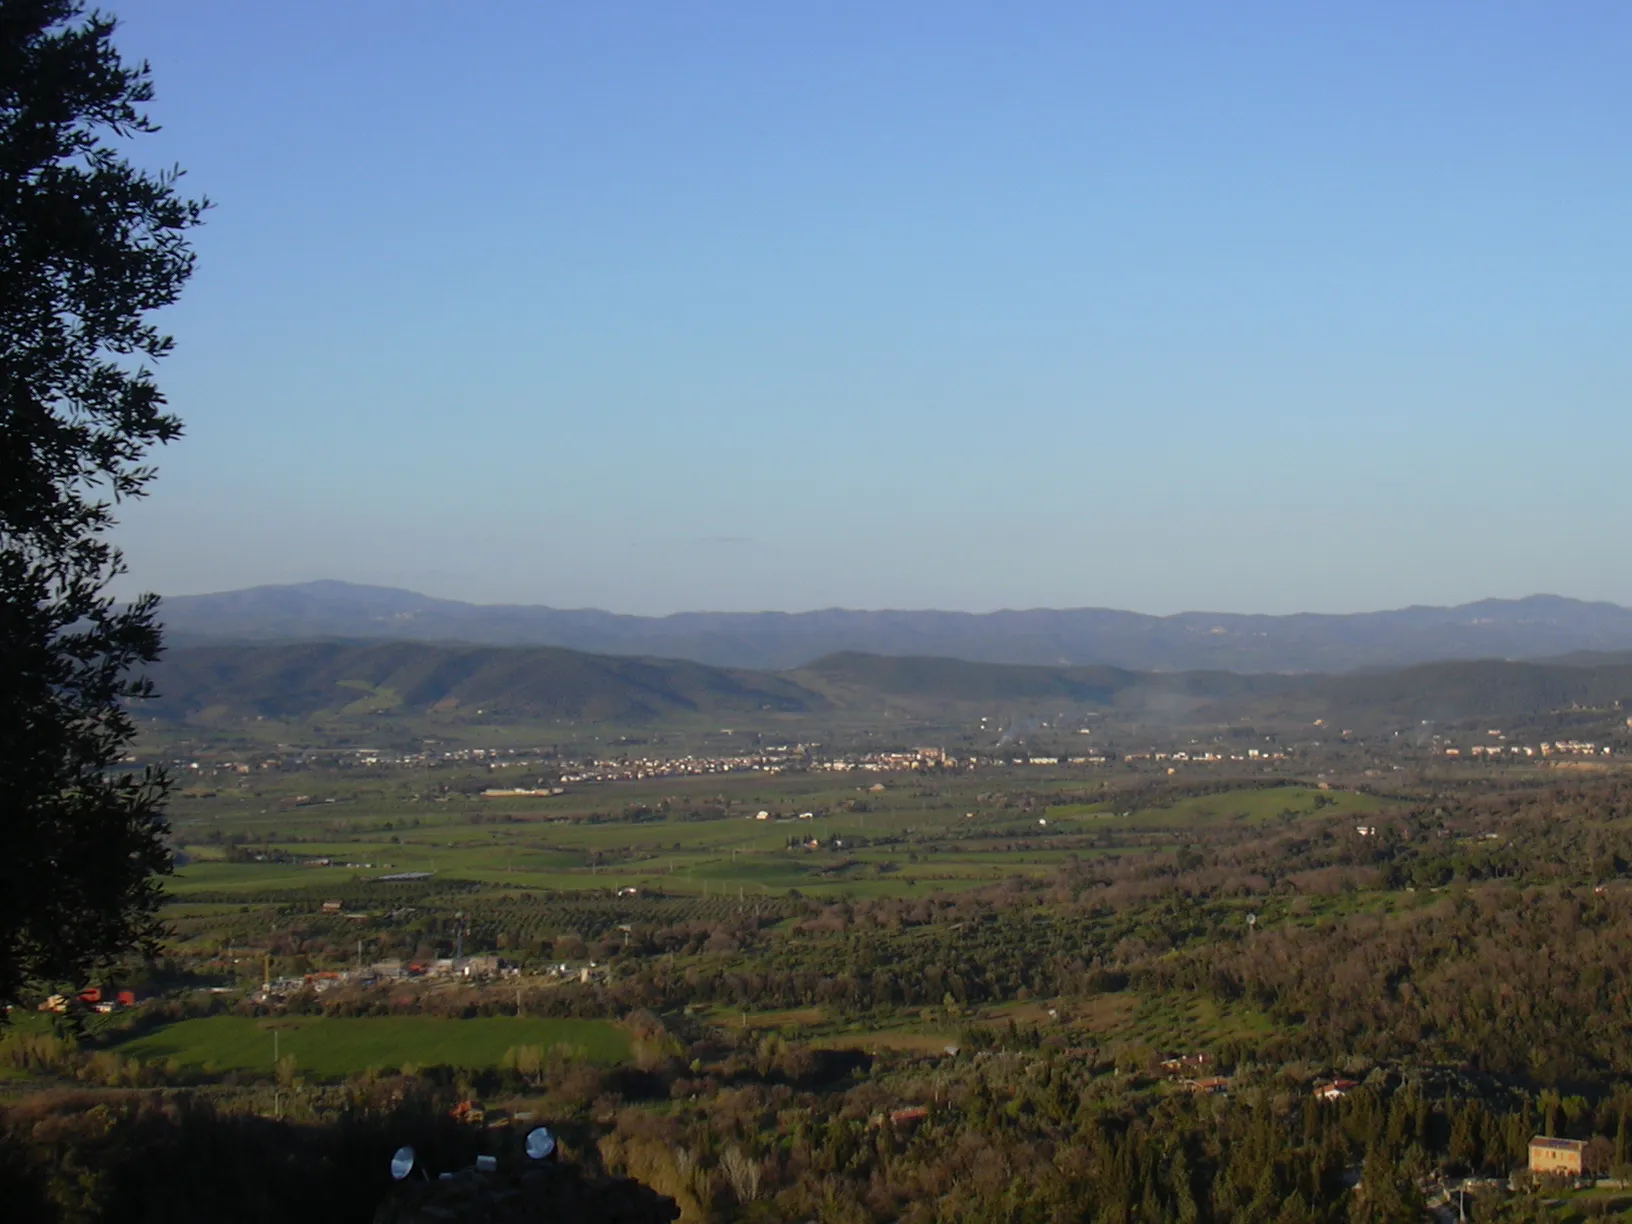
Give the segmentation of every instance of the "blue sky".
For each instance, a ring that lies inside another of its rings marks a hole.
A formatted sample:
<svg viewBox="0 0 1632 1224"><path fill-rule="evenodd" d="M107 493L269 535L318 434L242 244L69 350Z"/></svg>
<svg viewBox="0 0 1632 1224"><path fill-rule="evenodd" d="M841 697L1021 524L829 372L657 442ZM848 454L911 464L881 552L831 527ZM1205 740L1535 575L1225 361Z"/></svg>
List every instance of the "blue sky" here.
<svg viewBox="0 0 1632 1224"><path fill-rule="evenodd" d="M1632 508L1632 313L1631 6L1615 3L796 4L122 0L122 50L153 63L163 133L136 146L139 161L186 166L189 186L214 200L194 283L166 320L180 342L161 377L189 434L164 452L154 496L127 509L121 535L137 586L172 594L332 576L462 598L657 612L696 608L1120 606L1143 610L1340 611L1548 591L1632 603L1624 537Z"/></svg>

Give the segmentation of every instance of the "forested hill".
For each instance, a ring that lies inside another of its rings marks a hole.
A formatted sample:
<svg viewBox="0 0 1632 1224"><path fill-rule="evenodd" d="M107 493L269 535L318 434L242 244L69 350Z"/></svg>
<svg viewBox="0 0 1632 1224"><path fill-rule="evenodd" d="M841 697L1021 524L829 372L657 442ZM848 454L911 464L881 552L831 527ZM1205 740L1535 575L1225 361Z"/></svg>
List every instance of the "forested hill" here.
<svg viewBox="0 0 1632 1224"><path fill-rule="evenodd" d="M1551 662L1455 661L1340 675L1244 675L1223 671L1141 672L1110 668L1058 668L972 663L956 660L838 654L787 674L839 705L862 707L882 701L1046 706L1050 703L1102 708L1159 721L1227 722L1242 718L1287 718L1308 722L1316 718L1411 722L1514 717L1575 706L1599 708L1622 704L1632 711L1632 659L1600 664L1598 655Z"/></svg>
<svg viewBox="0 0 1632 1224"><path fill-rule="evenodd" d="M1137 720L1213 723L1255 717L1372 719L1399 722L1507 717L1577 705L1601 707L1632 700L1632 663L1586 666L1563 663L1453 662L1342 676L1241 675L1228 672L1153 673L1111 668L1058 668L847 654L825 657L802 669L779 673L716 668L687 661L600 656L554 648L513 648L412 643L322 643L196 646L173 649L152 673L161 695L145 712L172 720L253 717L301 718L319 713L384 714L459 710L512 719L572 719L610 723L655 722L687 715L873 713L889 708L927 715L964 708L986 714L1071 707L1120 713Z"/></svg>
<svg viewBox="0 0 1632 1224"><path fill-rule="evenodd" d="M427 711L481 711L503 718L565 718L604 722L647 721L688 714L811 710L825 704L820 696L779 675L714 668L692 662L600 656L548 647L516 648L435 645L407 642L356 644L331 642L252 646L220 645L172 649L152 672L160 695L143 712L163 718L254 717L299 718L326 711L364 714Z"/></svg>
<svg viewBox="0 0 1632 1224"><path fill-rule="evenodd" d="M1196 613L1159 617L1099 608L989 612L827 610L799 613L686 613L663 617L625 616L602 611L474 604L431 598L400 589L317 582L165 599L162 614L175 643L206 640L405 639L497 645L550 645L607 654L691 659L717 666L786 669L841 651L1059 666L1105 665L1143 671L1227 670L1245 673L1294 672L1328 673L1450 659L1554 657L1576 651L1632 651L1632 609L1547 596L1346 615L1272 616Z"/></svg>
<svg viewBox="0 0 1632 1224"><path fill-rule="evenodd" d="M1236 702L1262 695L1298 690L1301 680L1317 682L1326 678L1276 675L1247 675L1220 671L1146 672L1102 666L1068 667L982 663L947 658L883 656L846 652L827 656L787 673L842 705L863 704L881 698L915 699L930 702L1060 702L1076 705L1124 706L1159 696L1182 697L1192 702Z"/></svg>

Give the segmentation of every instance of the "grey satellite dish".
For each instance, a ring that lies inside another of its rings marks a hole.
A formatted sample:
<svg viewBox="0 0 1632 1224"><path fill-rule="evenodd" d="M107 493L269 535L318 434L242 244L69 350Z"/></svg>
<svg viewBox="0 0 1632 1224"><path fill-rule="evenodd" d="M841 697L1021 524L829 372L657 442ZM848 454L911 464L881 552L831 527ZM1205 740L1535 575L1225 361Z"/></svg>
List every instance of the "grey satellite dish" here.
<svg viewBox="0 0 1632 1224"><path fill-rule="evenodd" d="M399 1181L404 1179L412 1172L415 1162L416 1154L413 1148L405 1145L397 1150L391 1160L391 1174L394 1179Z"/></svg>
<svg viewBox="0 0 1632 1224"><path fill-rule="evenodd" d="M530 1160L545 1160L554 1153L556 1148L556 1139L547 1126L539 1126L530 1131L526 1136L525 1145L526 1154Z"/></svg>

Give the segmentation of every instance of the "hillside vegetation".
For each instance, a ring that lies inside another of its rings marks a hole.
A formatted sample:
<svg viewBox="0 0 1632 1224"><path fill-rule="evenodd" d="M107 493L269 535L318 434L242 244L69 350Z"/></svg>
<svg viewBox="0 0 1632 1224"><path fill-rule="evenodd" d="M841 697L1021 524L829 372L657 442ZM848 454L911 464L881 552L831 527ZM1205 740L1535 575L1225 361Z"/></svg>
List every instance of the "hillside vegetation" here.
<svg viewBox="0 0 1632 1224"><path fill-rule="evenodd" d="M294 718L325 712L376 713L466 708L504 717L639 722L678 714L754 711L799 711L820 707L822 698L783 677L760 673L730 671L683 661L605 657L552 648L506 648L394 643L360 644L324 642L268 646L211 646L173 650L153 672L160 695L145 711L172 720L207 714Z"/></svg>

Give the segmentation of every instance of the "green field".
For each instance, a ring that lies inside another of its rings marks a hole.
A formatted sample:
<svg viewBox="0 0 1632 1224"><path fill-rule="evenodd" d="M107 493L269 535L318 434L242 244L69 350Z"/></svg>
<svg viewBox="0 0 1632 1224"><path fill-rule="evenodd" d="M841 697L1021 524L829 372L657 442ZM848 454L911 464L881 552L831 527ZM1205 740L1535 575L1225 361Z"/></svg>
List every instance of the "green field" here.
<svg viewBox="0 0 1632 1224"><path fill-rule="evenodd" d="M812 774L653 779L576 787L559 796L482 801L469 788L488 784L488 771L471 768L470 776L444 771L464 792L383 771L311 770L194 790L172 807L172 826L188 861L167 882L170 949L229 986L380 959L423 960L456 954L456 914L464 914L465 952L495 953L532 972L557 961L609 961L633 941L640 955L701 942L687 934L693 924L747 923L749 929L774 928L807 904L946 899L1009 881L1043 881L1090 863L1168 853L1187 836L1268 830L1294 822L1349 824L1387 815L1399 802L1360 791L1244 778L1205 789L1134 777L1124 790L1101 773L1064 768L890 775L885 783ZM455 1054L412 1050L347 1053L339 1065L435 1061ZM302 951L264 957L268 932L297 941ZM246 1054L188 1054L194 1062L241 1066ZM414 883L381 879L404 871L431 873ZM1311 902L1310 915L1326 914L1329 902Z"/></svg>
<svg viewBox="0 0 1632 1224"><path fill-rule="evenodd" d="M1391 801L1349 790L1251 783L1217 793L1161 798L1131 807L1081 794L1101 783L1079 778L1072 796L1059 777L1010 776L996 793L990 777L895 778L883 792L811 777L678 779L588 788L555 798L482 801L458 796L430 803L373 781L344 788L318 777L296 783L313 794L304 807L290 808L281 780L256 796L263 809L225 791L178 803L172 816L190 861L168 883L173 898L215 893L218 900L271 892L334 890L390 872L433 872L439 880L471 881L491 888L599 892L629 887L675 895L873 896L961 890L1007 878L1055 871L1071 856L1143 851L1171 830L1386 813ZM228 861L220 838L230 833L255 845L284 848L306 859L330 855L333 865ZM345 801L328 804L318 792L332 787ZM701 820L693 813L705 805L715 814ZM812 821L794 818L805 809L818 813Z"/></svg>
<svg viewBox="0 0 1632 1224"><path fill-rule="evenodd" d="M281 1017L274 1021L236 1016L216 1016L176 1022L117 1045L118 1053L147 1061L175 1059L185 1066L272 1071L275 1027L278 1053L293 1057L297 1073L333 1079L372 1068L399 1068L407 1064L485 1068L499 1065L508 1049L525 1044L547 1048L559 1044L580 1047L591 1062L609 1066L629 1057L629 1037L623 1029L607 1021L490 1017L464 1020L424 1016L349 1018Z"/></svg>

